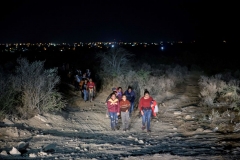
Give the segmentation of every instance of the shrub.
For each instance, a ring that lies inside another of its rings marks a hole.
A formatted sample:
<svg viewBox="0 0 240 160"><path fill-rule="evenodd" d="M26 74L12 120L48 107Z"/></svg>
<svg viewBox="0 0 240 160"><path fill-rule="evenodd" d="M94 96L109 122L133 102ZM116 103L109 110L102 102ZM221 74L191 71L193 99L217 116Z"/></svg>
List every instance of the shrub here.
<svg viewBox="0 0 240 160"><path fill-rule="evenodd" d="M174 81L174 82L181 83L183 82L184 78L188 73L188 71L187 67L181 67L180 65L176 65L176 66L169 67L166 71L167 77Z"/></svg>
<svg viewBox="0 0 240 160"><path fill-rule="evenodd" d="M14 89L10 79L10 75L4 72L2 68L0 68L0 117L1 117L0 119L2 119L6 116L4 115L9 115L13 113L14 109L14 107L17 103L18 102L16 98L17 94Z"/></svg>
<svg viewBox="0 0 240 160"><path fill-rule="evenodd" d="M210 122L211 124L209 125L213 128L216 128L217 127L219 131L224 132L232 132L234 128L233 125L234 127L233 121L235 117L235 113L232 111L226 110L221 112L223 113L220 113L220 111L215 111L213 108L212 111L209 117Z"/></svg>
<svg viewBox="0 0 240 160"><path fill-rule="evenodd" d="M132 54L123 48L119 47L114 47L116 48L112 48L109 50L110 51L97 53L96 58L99 58L100 60L100 64L101 72L105 75L112 76L110 77L115 77L129 71L131 69L131 65L129 62L131 57L133 57L133 54Z"/></svg>
<svg viewBox="0 0 240 160"><path fill-rule="evenodd" d="M240 89L239 86L239 81L235 79L229 79L230 75L228 74L226 75L218 74L216 75L211 77L201 76L201 78L199 80L200 92L199 96L201 99L200 105L204 106L208 106L212 107L221 104L225 104L232 108L237 108L237 103L238 103L240 99L239 94L238 94Z"/></svg>
<svg viewBox="0 0 240 160"><path fill-rule="evenodd" d="M31 113L38 113L40 114L44 112L60 110L65 107L66 103L61 94L61 93L56 90L56 85L60 82L60 78L57 74L57 68L55 68L44 70L44 61L37 61L30 63L27 59L23 58L18 58L17 61L19 65L16 68L15 74L11 80L15 91L20 93L21 102L21 106L18 110L22 118L27 118L33 115Z"/></svg>

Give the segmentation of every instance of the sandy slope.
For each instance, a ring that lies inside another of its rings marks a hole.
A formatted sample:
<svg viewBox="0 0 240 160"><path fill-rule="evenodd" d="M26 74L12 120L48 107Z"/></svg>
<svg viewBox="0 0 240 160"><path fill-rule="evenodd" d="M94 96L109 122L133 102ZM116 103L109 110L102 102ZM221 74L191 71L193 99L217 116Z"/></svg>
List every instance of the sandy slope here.
<svg viewBox="0 0 240 160"><path fill-rule="evenodd" d="M28 120L19 120L5 121L1 123L0 134L0 150L2 159L34 159L29 157L30 155L36 159L130 159L155 159L170 160L211 159L219 160L224 159L237 159L240 155L240 144L238 144L240 133L224 134L224 135L217 132L213 132L211 128L207 128L204 121L200 121L203 112L201 108L197 106L199 92L197 83L200 73L196 72L192 72L185 78L185 82L170 92L164 93L164 95L152 95L159 103L159 107L160 111L157 118L152 119L151 126L152 131L150 134L141 130L141 118L136 110L131 120L131 129L127 132L123 132L121 128L121 121L119 121L120 129L116 131L110 130L110 120L105 116L106 110L104 102L109 93L99 93L93 103L84 102L79 93L69 90L71 97L71 104L64 113L54 115L48 114L36 116ZM10 152L14 146L21 151L22 155L11 155Z"/></svg>

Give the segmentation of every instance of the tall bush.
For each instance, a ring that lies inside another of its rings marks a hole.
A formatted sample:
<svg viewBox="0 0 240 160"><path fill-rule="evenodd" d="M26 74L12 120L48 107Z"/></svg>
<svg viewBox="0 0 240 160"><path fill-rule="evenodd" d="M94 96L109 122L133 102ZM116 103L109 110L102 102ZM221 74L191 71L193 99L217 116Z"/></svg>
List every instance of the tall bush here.
<svg viewBox="0 0 240 160"><path fill-rule="evenodd" d="M6 116L4 115L9 115L13 113L14 109L14 106L18 103L17 98L17 93L14 89L11 81L10 76L8 73L4 72L4 71L1 67L0 70L0 119L2 119Z"/></svg>
<svg viewBox="0 0 240 160"><path fill-rule="evenodd" d="M23 118L26 118L30 116L35 113L39 113L40 114L44 112L60 110L65 107L66 103L62 96L60 92L57 91L56 86L60 81L60 77L57 74L57 68L48 69L44 69L44 61L35 61L31 63L25 58L18 58L17 61L18 65L16 68L15 74L12 78L12 82L14 86L15 91L20 93L20 96L22 104L19 111Z"/></svg>
<svg viewBox="0 0 240 160"><path fill-rule="evenodd" d="M211 77L203 76L199 79L200 92L199 97L201 98L201 102L200 105L212 107L218 105L223 104L228 106L232 108L238 109L237 102L238 104L240 99L239 92L240 90L239 85L239 81L235 79L231 79L231 80L225 76L221 74L218 74Z"/></svg>
<svg viewBox="0 0 240 160"><path fill-rule="evenodd" d="M105 74L109 76L115 77L124 73L130 70L131 68L131 63L129 63L131 57L133 57L133 54L121 47L114 47L116 48L112 48L106 52L102 52L98 53L96 57L100 59L100 65L101 71Z"/></svg>
<svg viewBox="0 0 240 160"><path fill-rule="evenodd" d="M96 54L96 60L100 62L100 66L98 70L98 75L99 75L102 87L101 89L109 89L109 91L112 86L116 86L116 82L113 80L117 77L127 73L127 72L131 70L132 66L131 66L133 62L130 62L130 61L133 56L135 56L125 49L121 47L114 47L116 48L112 48L105 52L100 52Z"/></svg>

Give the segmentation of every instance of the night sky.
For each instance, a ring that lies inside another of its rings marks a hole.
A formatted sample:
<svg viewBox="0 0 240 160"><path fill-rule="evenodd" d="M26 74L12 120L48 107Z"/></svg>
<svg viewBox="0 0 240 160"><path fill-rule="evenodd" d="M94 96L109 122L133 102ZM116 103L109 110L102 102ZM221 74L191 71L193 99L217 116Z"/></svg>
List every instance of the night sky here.
<svg viewBox="0 0 240 160"><path fill-rule="evenodd" d="M60 43L65 42L69 43L78 42L107 41L118 41L129 42L133 41L144 42L175 41L221 41L225 40L229 42L239 41L239 32L240 28L239 21L239 11L237 2L214 1L215 3L209 1L193 0L137 0L117 0L80 0L76 1L70 0L65 1L37 0L10 0L1 2L0 19L0 43L32 42L30 43L43 42L41 43L55 42Z"/></svg>

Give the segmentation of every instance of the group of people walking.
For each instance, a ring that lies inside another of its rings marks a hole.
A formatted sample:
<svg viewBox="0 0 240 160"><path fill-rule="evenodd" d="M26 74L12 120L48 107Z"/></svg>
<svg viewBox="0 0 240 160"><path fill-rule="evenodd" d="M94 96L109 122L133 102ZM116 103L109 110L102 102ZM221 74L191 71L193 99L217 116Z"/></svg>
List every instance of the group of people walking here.
<svg viewBox="0 0 240 160"><path fill-rule="evenodd" d="M122 122L122 127L123 131L126 131L130 129L129 127L130 123L130 117L132 116L134 109L134 102L136 97L135 93L132 88L132 87L129 86L127 90L123 92L121 87L111 89L114 91L106 98L107 111L106 116L110 118L110 123L112 131L113 130L119 129L118 123L118 119L121 118ZM142 130L145 130L147 127L147 132L151 132L150 127L151 115L155 116L157 115L153 114L154 110L153 109L156 105L156 101L151 97L149 91L145 90L144 95L144 96L140 98L138 106L138 108L141 114L142 118Z"/></svg>
<svg viewBox="0 0 240 160"><path fill-rule="evenodd" d="M114 88L112 89L112 93L108 96L105 102L107 108L106 113L106 117L110 117L110 121L111 129L114 130L119 129L118 120L121 119L122 121L122 128L124 132L130 129L130 120L134 110L136 95L131 86L127 86L129 87L123 93L122 87ZM96 92L96 86L91 77L91 73L89 69L86 69L86 72L83 72L79 69L75 69L70 71L68 65L64 64L60 69L61 73L65 73L68 72L67 77L68 75L68 82L75 85L75 91L81 91L83 100L92 102L95 96ZM138 105L139 111L142 117L142 130L147 129L147 132L151 132L150 126L151 118L152 116L156 116L156 112L154 112L154 108L156 108L157 104L155 100L151 97L149 91L145 90L144 96L140 98Z"/></svg>
<svg viewBox="0 0 240 160"><path fill-rule="evenodd" d="M82 92L82 96L85 102L88 101L92 102L94 97L95 97L96 91L96 86L94 82L93 83L92 78L88 78L90 79L84 79L82 84L80 84L81 92Z"/></svg>

